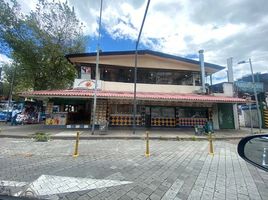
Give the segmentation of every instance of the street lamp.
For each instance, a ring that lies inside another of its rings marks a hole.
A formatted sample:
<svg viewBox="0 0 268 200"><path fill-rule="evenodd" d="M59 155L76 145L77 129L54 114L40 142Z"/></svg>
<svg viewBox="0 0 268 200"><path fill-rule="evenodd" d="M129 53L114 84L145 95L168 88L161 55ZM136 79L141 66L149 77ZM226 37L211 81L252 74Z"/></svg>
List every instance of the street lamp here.
<svg viewBox="0 0 268 200"><path fill-rule="evenodd" d="M250 57L248 61L243 60L245 61L241 61L237 63L240 64L249 63L251 72L252 80L253 87L254 93L256 104L258 116L259 127L259 131L261 134L262 126L262 119L260 110L259 105L257 94L255 81L252 65Z"/></svg>

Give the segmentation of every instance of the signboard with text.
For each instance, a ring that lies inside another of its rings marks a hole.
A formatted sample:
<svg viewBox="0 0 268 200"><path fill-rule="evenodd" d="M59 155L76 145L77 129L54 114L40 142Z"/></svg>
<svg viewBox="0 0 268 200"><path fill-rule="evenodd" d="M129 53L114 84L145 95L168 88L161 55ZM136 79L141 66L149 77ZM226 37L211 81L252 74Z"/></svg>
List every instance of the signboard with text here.
<svg viewBox="0 0 268 200"><path fill-rule="evenodd" d="M91 90L95 89L95 80L78 79L75 79L73 87L73 89L86 89ZM100 90L101 90L102 86L102 82L101 81L97 81L97 89Z"/></svg>

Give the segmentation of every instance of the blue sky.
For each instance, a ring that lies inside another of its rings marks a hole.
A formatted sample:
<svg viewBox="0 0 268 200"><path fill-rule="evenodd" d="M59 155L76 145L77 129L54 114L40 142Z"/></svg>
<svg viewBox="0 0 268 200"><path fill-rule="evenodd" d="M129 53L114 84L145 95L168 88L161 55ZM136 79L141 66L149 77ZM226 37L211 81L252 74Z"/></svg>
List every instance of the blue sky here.
<svg viewBox="0 0 268 200"><path fill-rule="evenodd" d="M131 50L135 50L136 42L137 41L133 40L126 38L120 38L116 39L112 38L110 34L107 33L107 31L103 30L101 31L100 46L100 47L102 51L120 51ZM97 37L87 37L87 44L86 51L88 52L92 52L96 51L97 45L97 41L98 43ZM186 54L184 57L191 59L198 59L198 55L197 53L193 53L191 54ZM147 44L140 43L139 45L139 49L151 49L151 47L146 45Z"/></svg>
<svg viewBox="0 0 268 200"><path fill-rule="evenodd" d="M113 39L105 30L101 32L100 47L102 51L113 51L130 50L134 50L135 48L135 41L130 39ZM97 37L87 37L87 46L86 51L88 52L92 52L96 51L97 43ZM143 46L145 45L141 45L141 48L147 48Z"/></svg>
<svg viewBox="0 0 268 200"><path fill-rule="evenodd" d="M148 49L194 59L197 59L198 50L204 49L205 62L226 66L226 60L232 56L234 63L235 79L250 73L249 64L237 65L237 61L246 60L251 57L254 70L254 72L268 72L268 4L266 0L260 0L256 1L248 0L225 0L221 1L209 0L153 0L150 5L142 35L139 49ZM103 51L131 50L135 49L135 43L141 23L147 1L145 0L119 0L115 1L103 0L102 35L100 44ZM98 30L98 21L100 5L100 0L67 0L68 4L73 7L78 17L85 25L84 33L88 39L87 51L96 51L96 37ZM22 12L28 14L31 9L35 9L36 0L17 0L21 4ZM226 81L226 70L223 70L213 75L214 82ZM0 52L0 61L5 61L9 59Z"/></svg>

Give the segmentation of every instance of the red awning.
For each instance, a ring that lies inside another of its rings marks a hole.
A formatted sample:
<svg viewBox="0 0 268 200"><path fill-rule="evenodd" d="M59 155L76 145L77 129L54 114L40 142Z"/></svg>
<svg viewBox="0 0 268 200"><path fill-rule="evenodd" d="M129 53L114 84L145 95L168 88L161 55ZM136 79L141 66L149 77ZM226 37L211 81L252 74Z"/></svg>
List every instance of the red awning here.
<svg viewBox="0 0 268 200"><path fill-rule="evenodd" d="M210 95L187 94L177 93L168 93L146 92L137 92L136 96L138 100L160 100L158 101L164 100L168 101L187 102L187 101L192 102L201 102L222 103L244 103L248 102L244 99L234 97L230 97ZM20 95L26 97L72 97L89 98L93 98L94 94L94 90L77 90L74 89L70 90L47 90L39 91L25 92ZM97 91L97 97L107 99L133 99L134 95L133 92L115 91Z"/></svg>

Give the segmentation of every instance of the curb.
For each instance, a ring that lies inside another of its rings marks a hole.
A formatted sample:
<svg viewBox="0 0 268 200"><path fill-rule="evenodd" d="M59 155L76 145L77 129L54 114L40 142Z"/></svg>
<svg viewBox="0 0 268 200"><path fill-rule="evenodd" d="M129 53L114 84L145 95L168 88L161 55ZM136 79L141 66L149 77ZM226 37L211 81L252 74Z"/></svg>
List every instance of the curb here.
<svg viewBox="0 0 268 200"><path fill-rule="evenodd" d="M118 136L96 135L92 135L90 136L80 136L79 140L145 140L145 136ZM150 140L154 140L173 141L207 141L208 139L207 137L201 136L180 137L178 136L171 137L157 136L152 136L151 135ZM23 135L1 135L0 133L0 138L6 138L25 139L31 139L32 137L30 134L29 136ZM50 136L50 140L75 140L77 136ZM247 136L247 135L243 136L239 136L233 137L235 136L227 137L215 137L214 140L236 140L241 139Z"/></svg>

